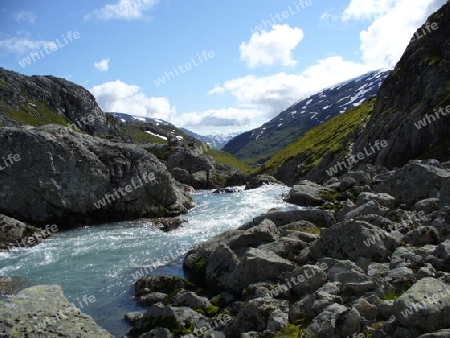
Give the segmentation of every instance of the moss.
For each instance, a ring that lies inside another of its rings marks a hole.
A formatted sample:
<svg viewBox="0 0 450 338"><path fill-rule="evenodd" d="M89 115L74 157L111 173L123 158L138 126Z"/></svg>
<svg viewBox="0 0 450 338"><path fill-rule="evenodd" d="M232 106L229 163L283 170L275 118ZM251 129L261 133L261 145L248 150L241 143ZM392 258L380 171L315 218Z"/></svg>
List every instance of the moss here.
<svg viewBox="0 0 450 338"><path fill-rule="evenodd" d="M205 259L195 258L194 262L193 263L193 271L198 274L200 274L206 271L207 260Z"/></svg>
<svg viewBox="0 0 450 338"><path fill-rule="evenodd" d="M336 204L328 203L318 207L318 209L323 210L335 210L337 211L343 208L343 204Z"/></svg>
<svg viewBox="0 0 450 338"><path fill-rule="evenodd" d="M206 315L210 317L215 315L216 314L220 311L220 309L219 307L214 305L209 305L211 306L208 306L205 310Z"/></svg>
<svg viewBox="0 0 450 338"><path fill-rule="evenodd" d="M380 300L382 301L387 300L395 300L401 296L401 293L398 293L394 291L391 290L384 293L380 296Z"/></svg>
<svg viewBox="0 0 450 338"><path fill-rule="evenodd" d="M369 326L362 332L365 337L368 338L372 338L373 332L374 331L378 329L380 327L386 322L383 321L378 321L380 322L373 323L373 324Z"/></svg>

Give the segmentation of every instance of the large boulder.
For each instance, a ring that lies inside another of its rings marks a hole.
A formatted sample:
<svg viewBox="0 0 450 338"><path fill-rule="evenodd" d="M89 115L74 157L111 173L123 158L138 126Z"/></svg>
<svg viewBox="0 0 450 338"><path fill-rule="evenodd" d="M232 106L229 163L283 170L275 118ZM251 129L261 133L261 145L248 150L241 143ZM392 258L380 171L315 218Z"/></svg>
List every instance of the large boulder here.
<svg viewBox="0 0 450 338"><path fill-rule="evenodd" d="M246 190L255 189L260 187L264 185L284 185L283 183L279 181L275 178L269 175L263 174L262 175L258 175L254 177L247 183L245 188Z"/></svg>
<svg viewBox="0 0 450 338"><path fill-rule="evenodd" d="M446 186L450 180L450 170L436 167L431 165L419 163L410 163L398 170L393 172L377 186L375 186L375 191L386 193L394 197L398 204L405 204L412 205L421 200L429 198L439 197L440 193L444 186Z"/></svg>
<svg viewBox="0 0 450 338"><path fill-rule="evenodd" d="M0 172L0 211L12 217L35 224L55 223L67 226L73 225L150 216L166 216L177 215L187 211L191 204L191 199L177 185L165 167L157 158L140 147L134 145L113 143L98 138L75 132L68 128L52 125L37 128L0 128L0 157L6 157L10 154L21 156L19 160Z"/></svg>
<svg viewBox="0 0 450 338"><path fill-rule="evenodd" d="M284 200L289 203L294 204L301 206L319 206L324 204L325 200L320 196L324 193L332 191L331 190L313 182L306 180L304 180L293 186L289 193L285 196Z"/></svg>
<svg viewBox="0 0 450 338"><path fill-rule="evenodd" d="M327 229L323 229L321 238L312 244L310 250L310 255L314 258L318 259L324 257L331 257L337 259L345 259L356 260L361 257L370 259L374 261L382 261L388 258L397 246L397 240L389 233L366 222L349 220L345 222L339 223Z"/></svg>
<svg viewBox="0 0 450 338"><path fill-rule="evenodd" d="M66 299L60 286L54 285L40 285L25 289L16 295L0 302L0 336L5 337L28 337L32 338L49 337L49 338L64 337L113 338L111 334L97 325L91 317L83 313Z"/></svg>
<svg viewBox="0 0 450 338"><path fill-rule="evenodd" d="M427 277L420 280L398 298L395 300L393 309L395 317L404 326L416 328L424 332L433 332L450 327L450 287L439 280L429 277Z"/></svg>

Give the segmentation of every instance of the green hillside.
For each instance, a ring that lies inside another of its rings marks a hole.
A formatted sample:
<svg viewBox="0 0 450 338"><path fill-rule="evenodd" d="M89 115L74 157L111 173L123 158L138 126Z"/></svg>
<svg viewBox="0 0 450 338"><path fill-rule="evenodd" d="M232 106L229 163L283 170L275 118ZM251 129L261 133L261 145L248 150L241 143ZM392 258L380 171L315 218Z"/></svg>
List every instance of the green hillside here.
<svg viewBox="0 0 450 338"><path fill-rule="evenodd" d="M326 152L329 151L335 153L347 148L349 144L353 141L352 133L357 133L368 120L373 110L374 98L334 118L323 123L307 132L301 137L279 152L255 171L258 173L266 173L274 175L283 165L296 157L300 157L300 162L303 165L302 172L305 173L320 162Z"/></svg>
<svg viewBox="0 0 450 338"><path fill-rule="evenodd" d="M208 149L205 153L205 154L210 156L218 163L230 166L234 168L238 169L243 172L243 173L248 172L252 169L252 167L228 153L224 151L219 150L212 148L208 148Z"/></svg>

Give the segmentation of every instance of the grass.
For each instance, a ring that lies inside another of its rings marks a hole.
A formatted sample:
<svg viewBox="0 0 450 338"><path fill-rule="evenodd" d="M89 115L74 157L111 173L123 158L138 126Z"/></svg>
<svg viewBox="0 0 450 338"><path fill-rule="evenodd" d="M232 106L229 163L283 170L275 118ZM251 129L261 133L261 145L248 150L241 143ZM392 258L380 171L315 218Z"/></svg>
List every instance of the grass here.
<svg viewBox="0 0 450 338"><path fill-rule="evenodd" d="M373 98L357 107L335 117L308 131L301 137L278 153L254 172L274 174L287 160L291 159L295 156L301 154L301 162L305 171L317 165L320 162L327 151L336 153L348 147L350 142L349 136L359 130L371 116L375 99Z"/></svg>
<svg viewBox="0 0 450 338"><path fill-rule="evenodd" d="M381 295L380 298L382 301L389 300L394 300L398 299L401 295L401 293L395 293L397 292L390 290L392 291L388 291Z"/></svg>
<svg viewBox="0 0 450 338"><path fill-rule="evenodd" d="M252 167L228 153L227 152L211 148L209 148L205 153L205 155L209 155L210 156L218 163L230 166L239 170L245 173L251 171Z"/></svg>

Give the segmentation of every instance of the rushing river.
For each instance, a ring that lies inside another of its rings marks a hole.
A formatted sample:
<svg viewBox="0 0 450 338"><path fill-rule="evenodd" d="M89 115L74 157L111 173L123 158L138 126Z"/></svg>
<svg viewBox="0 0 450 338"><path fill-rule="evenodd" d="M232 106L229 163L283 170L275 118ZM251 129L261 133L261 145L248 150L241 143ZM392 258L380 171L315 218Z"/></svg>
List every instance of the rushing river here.
<svg viewBox="0 0 450 338"><path fill-rule="evenodd" d="M274 208L289 210L297 208L283 202L281 196L288 188L277 186L265 186L258 189L232 194L213 194L209 191L200 191L191 195L199 206L180 218L188 220L182 227L168 234L139 222L119 222L56 233L39 245L31 248L17 248L10 252L0 252L0 275L19 276L26 286L42 284L56 284L61 285L67 298L84 312L92 316L98 324L117 337L122 337L131 327L122 319L126 312L142 310L134 301L134 283L137 271L145 266L155 274L167 273L183 277L181 264L183 255L189 248L225 231L237 228L254 217ZM80 304L83 296L95 296L95 302L84 301Z"/></svg>

